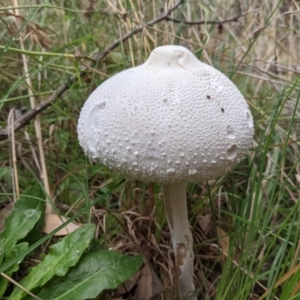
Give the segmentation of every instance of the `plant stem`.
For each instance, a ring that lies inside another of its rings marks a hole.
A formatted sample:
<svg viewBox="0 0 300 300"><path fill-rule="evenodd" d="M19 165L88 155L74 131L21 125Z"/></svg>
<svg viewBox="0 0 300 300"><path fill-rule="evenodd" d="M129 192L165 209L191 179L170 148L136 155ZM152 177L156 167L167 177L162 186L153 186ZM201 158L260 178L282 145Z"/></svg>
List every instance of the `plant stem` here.
<svg viewBox="0 0 300 300"><path fill-rule="evenodd" d="M168 184L164 185L164 193L166 212L171 235L172 244L175 255L175 260L176 272L178 280L178 287L180 298L182 300L196 300L195 289L193 281L193 263L194 259L193 248L193 241L192 234L190 230L187 211L187 207L185 183L178 183L174 184Z"/></svg>
<svg viewBox="0 0 300 300"><path fill-rule="evenodd" d="M0 45L0 50L3 50L4 52L8 52L22 54L30 56L36 56L51 57L70 58L75 59L79 57L73 54L60 53L46 52L31 51L23 49L16 48L4 46Z"/></svg>

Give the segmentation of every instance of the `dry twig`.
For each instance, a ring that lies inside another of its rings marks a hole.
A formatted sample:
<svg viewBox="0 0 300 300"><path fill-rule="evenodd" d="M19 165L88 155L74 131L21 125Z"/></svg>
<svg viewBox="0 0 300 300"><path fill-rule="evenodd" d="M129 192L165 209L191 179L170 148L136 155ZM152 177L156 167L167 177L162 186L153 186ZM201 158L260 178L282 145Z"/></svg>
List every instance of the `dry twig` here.
<svg viewBox="0 0 300 300"><path fill-rule="evenodd" d="M188 21L171 18L168 15L166 19L166 20L175 23L179 23L187 25L201 25L208 24L221 25L226 23L237 22L238 20L239 19L249 14L256 12L257 11L252 11L250 12L244 13L237 16L233 18L220 21L207 20L203 21Z"/></svg>

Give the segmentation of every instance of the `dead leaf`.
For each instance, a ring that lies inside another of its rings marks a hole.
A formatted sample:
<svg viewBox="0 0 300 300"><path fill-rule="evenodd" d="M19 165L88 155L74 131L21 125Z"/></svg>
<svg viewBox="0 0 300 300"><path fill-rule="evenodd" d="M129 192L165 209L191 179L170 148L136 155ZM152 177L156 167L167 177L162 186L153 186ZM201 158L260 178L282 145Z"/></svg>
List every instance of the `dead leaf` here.
<svg viewBox="0 0 300 300"><path fill-rule="evenodd" d="M3 231L5 223L5 220L13 210L14 208L14 203L10 202L12 203L8 203L1 211L0 209L0 234Z"/></svg>
<svg viewBox="0 0 300 300"><path fill-rule="evenodd" d="M205 235L209 235L208 234L212 228L212 224L211 217L208 213L207 215L201 216L200 216L199 220L199 224L202 230Z"/></svg>
<svg viewBox="0 0 300 300"><path fill-rule="evenodd" d="M155 273L149 266L150 265L146 264L145 265L141 271L140 276L137 282L137 287L134 294L132 299L135 300L141 300L139 299L147 300L151 300L160 299L160 298L159 294L163 292L164 291L164 287L162 283L158 277Z"/></svg>
<svg viewBox="0 0 300 300"><path fill-rule="evenodd" d="M141 271L140 271L133 276L124 282L118 289L118 294L123 295L129 293L136 286L138 281L141 274Z"/></svg>
<svg viewBox="0 0 300 300"><path fill-rule="evenodd" d="M47 234L51 232L57 228L61 225L68 220L68 219L62 216L59 216L55 214L51 214L49 213L50 214L45 214L45 225L43 229L43 232ZM76 224L72 222L71 222L63 228L54 234L57 236L63 236L67 235L75 230L81 226Z"/></svg>
<svg viewBox="0 0 300 300"><path fill-rule="evenodd" d="M43 27L36 23L34 23L17 14L16 14L11 10L6 11L8 12L0 13L0 15L5 15L10 17L7 21L6 25L7 25L8 32L12 35L15 36L20 26L22 27L23 39L25 40L29 37L32 43L37 43L41 45L46 49L50 48L52 42L47 31L53 32L51 33L54 34L56 33L50 29L44 26Z"/></svg>

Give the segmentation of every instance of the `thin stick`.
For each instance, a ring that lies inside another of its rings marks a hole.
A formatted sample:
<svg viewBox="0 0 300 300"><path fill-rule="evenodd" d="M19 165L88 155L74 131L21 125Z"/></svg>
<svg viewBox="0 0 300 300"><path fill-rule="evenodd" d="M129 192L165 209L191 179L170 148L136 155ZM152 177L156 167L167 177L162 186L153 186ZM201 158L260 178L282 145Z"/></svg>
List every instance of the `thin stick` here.
<svg viewBox="0 0 300 300"><path fill-rule="evenodd" d="M39 300L43 300L42 299L33 294L18 283L14 280L4 273L0 273L1 275L2 276L9 281L22 290L35 299Z"/></svg>
<svg viewBox="0 0 300 300"><path fill-rule="evenodd" d="M11 128L10 136L11 138L11 157L13 172L13 185L15 190L14 193L14 202L16 202L19 198L20 192L18 178L17 160L16 149L16 144L14 130L12 126ZM15 110L13 109L11 109L8 118L8 124L13 124L14 122L14 118Z"/></svg>
<svg viewBox="0 0 300 300"><path fill-rule="evenodd" d="M174 184L168 184L164 185L164 193L166 212L171 235L171 239L175 256L175 261L176 273L178 280L178 285L179 295L181 300L196 300L195 289L193 281L194 267L193 240L192 234L190 230L187 211L187 207L185 183L178 183Z"/></svg>
<svg viewBox="0 0 300 300"><path fill-rule="evenodd" d="M197 21L189 21L181 20L169 17L168 15L166 18L166 20L171 22L180 24L181 23L187 25L193 26L194 25L201 25L208 24L221 25L226 23L237 22L239 18L241 18L249 14L256 12L257 10L249 12L242 14L241 14L233 18L220 21L207 20L205 21L201 20Z"/></svg>

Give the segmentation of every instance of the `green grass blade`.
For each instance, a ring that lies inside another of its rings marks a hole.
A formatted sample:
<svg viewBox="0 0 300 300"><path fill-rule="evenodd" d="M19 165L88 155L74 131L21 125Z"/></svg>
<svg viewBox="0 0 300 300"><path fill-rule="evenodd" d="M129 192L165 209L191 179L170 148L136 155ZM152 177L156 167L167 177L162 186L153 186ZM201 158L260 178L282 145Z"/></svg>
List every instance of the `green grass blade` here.
<svg viewBox="0 0 300 300"><path fill-rule="evenodd" d="M26 236L32 229L41 216L41 212L33 209L28 209L20 211L15 210L10 214L6 220L5 225L5 230L1 233L0 238L0 262L3 261L3 258L8 255L13 249L16 245L18 241Z"/></svg>

